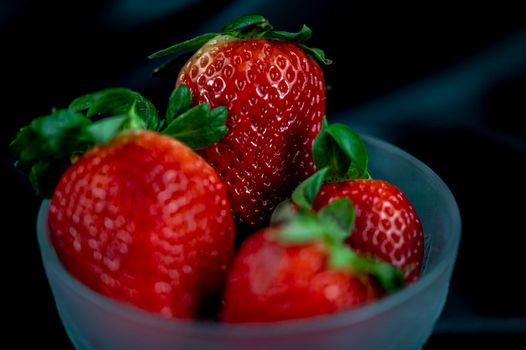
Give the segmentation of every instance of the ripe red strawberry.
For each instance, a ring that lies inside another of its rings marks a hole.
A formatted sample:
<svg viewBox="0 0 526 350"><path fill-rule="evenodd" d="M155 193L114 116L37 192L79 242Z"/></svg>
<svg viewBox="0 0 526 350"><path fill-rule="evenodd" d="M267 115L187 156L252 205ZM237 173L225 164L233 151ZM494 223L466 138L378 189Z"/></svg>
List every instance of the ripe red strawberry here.
<svg viewBox="0 0 526 350"><path fill-rule="evenodd" d="M316 211L337 199L344 198L351 199L356 212L355 224L352 233L347 242L353 249L362 254L377 257L404 271L406 282L411 282L417 279L420 273L424 250L424 238L422 225L414 208L404 194L393 185L381 180L351 180L337 183L329 183L322 186L319 193L314 202L313 207Z"/></svg>
<svg viewBox="0 0 526 350"><path fill-rule="evenodd" d="M20 159L19 166L30 170L30 178L39 195L52 195L49 212L50 238L64 267L79 280L102 294L169 317L195 318L200 316L220 294L234 247L234 223L225 187L212 167L187 146L172 138L143 128L162 129L165 134L183 139L195 148L205 147L225 134L226 108L210 109L207 104L188 109L191 99L187 89L181 86L170 100L166 119L160 121L154 106L141 95L126 89L108 89L76 99L68 109L54 111L51 115L38 118L20 131L11 146ZM90 118L95 115L103 119L93 122Z"/></svg>
<svg viewBox="0 0 526 350"><path fill-rule="evenodd" d="M322 71L318 65L305 51L311 53L322 61L328 63L320 50L308 48L300 43L308 39L312 33L306 26L298 33L275 32L265 19L259 16L247 16L234 21L225 27L222 34L206 34L184 43L179 44L151 56L158 57L191 47L203 46L188 60L179 73L176 84L186 84L194 96L194 103L207 102L213 107L226 106L229 112L228 125L229 133L219 142L201 151L201 155L215 168L227 187L236 221L242 230L253 230L267 223L275 206L289 196L296 185L316 170L312 160L312 144L319 131L325 111L325 86Z"/></svg>
<svg viewBox="0 0 526 350"><path fill-rule="evenodd" d="M187 147L175 140L152 132L140 131L121 134L109 144L91 150L71 166L62 177L52 198L49 213L49 223L52 242L65 268L81 281L100 293L168 317L196 317L204 304L220 290L233 249L233 222L224 187L214 171L205 161Z"/></svg>
<svg viewBox="0 0 526 350"><path fill-rule="evenodd" d="M353 222L343 218L352 215L352 207L349 201L345 199L333 203L320 212L320 217L308 212L301 213L286 225L264 229L253 235L244 242L235 258L227 280L221 317L224 322L268 322L302 318L333 313L343 310L351 309L380 298L385 292L377 282L376 277L391 291L396 290L403 282L403 278L399 272L386 264L359 257L342 243L351 228L345 226ZM338 227L342 222L347 222L342 227Z"/></svg>
<svg viewBox="0 0 526 350"><path fill-rule="evenodd" d="M380 259L400 269L404 272L406 282L411 282L419 278L424 252L424 235L422 225L416 211L404 194L393 185L381 180L372 180L367 170L368 157L365 146L358 136L347 127L339 124L325 125L316 140L313 151L315 161L318 168L323 169L323 174L318 176L318 187L311 189L307 199L293 194L293 201L301 207L317 210L338 199L347 198L351 200L356 213L355 223L352 233L347 241L350 246L360 254ZM321 186L322 179L328 182ZM298 193L302 192L300 184Z"/></svg>
<svg viewBox="0 0 526 350"><path fill-rule="evenodd" d="M262 229L246 240L235 259L228 281L224 301L222 320L226 322L268 322L301 318L332 313L357 306L377 299L378 293L372 285L362 282L360 278L344 271L327 268L327 252L322 244L308 244L300 246L286 246L270 238L278 229Z"/></svg>

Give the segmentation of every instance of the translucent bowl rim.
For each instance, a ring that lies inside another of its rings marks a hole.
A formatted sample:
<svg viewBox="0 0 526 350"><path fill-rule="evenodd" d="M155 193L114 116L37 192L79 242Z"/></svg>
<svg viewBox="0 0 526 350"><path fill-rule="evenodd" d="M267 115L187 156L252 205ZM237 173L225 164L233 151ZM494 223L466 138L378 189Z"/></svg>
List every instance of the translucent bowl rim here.
<svg viewBox="0 0 526 350"><path fill-rule="evenodd" d="M37 226L37 234L43 260L47 262L48 273L53 273L60 279L61 283L83 298L101 308L127 320L146 325L153 328L211 337L265 337L317 332L346 327L364 320L376 317L408 301L414 296L424 291L445 272L449 265L455 260L461 233L461 221L458 206L452 194L445 183L426 165L406 152L395 146L371 136L361 135L362 139L367 143L377 146L386 152L402 158L411 163L433 182L436 188L445 195L449 205L445 214L452 219L449 224L450 230L450 238L446 243L444 249L440 252L438 265L425 273L419 280L396 293L373 303L352 310L339 312L334 314L304 319L269 323L235 324L226 324L213 322L166 319L126 304L115 301L92 290L83 284L67 272L59 260L55 250L49 238L47 222L47 214L49 206L49 200L43 201L38 217Z"/></svg>

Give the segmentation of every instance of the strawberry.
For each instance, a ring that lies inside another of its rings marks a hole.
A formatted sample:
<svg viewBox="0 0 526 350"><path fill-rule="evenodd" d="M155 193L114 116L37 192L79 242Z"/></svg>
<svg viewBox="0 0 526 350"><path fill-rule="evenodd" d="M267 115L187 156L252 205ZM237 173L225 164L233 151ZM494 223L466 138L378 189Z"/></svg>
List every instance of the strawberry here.
<svg viewBox="0 0 526 350"><path fill-rule="evenodd" d="M367 170L368 155L365 146L358 136L347 127L339 124L325 125L315 142L313 152L316 165L321 169L326 169L324 178L327 183L323 184L319 190L312 190L308 199L297 196L295 202L299 205L317 210L338 199L347 198L351 200L356 213L356 220L352 233L347 242L355 251L363 255L378 258L400 269L404 272L406 282L412 282L419 277L424 253L424 235L421 222L414 208L408 199L397 187L383 180L372 180Z"/></svg>
<svg viewBox="0 0 526 350"><path fill-rule="evenodd" d="M227 280L221 317L223 321L231 323L258 322L269 322L303 318L349 310L378 299L387 292L394 292L403 285L403 278L400 272L387 264L360 257L344 245L344 239L348 236L352 222L353 211L349 199L341 199L320 210L318 215L307 211L302 211L285 224L264 229L251 236L244 242L235 258Z"/></svg>
<svg viewBox="0 0 526 350"><path fill-rule="evenodd" d="M49 209L50 238L63 265L74 277L101 294L168 317L193 318L201 316L205 308L220 292L233 251L234 237L234 224L225 188L214 170L199 155L177 140L154 131L143 130L144 126L156 128L166 123L165 133L169 135L179 134L190 141L192 132L203 127L208 131L193 144L200 145L206 140L212 141L225 132L217 120L226 121L226 111L222 109L210 111L208 106L197 106L176 117L175 112L186 109L185 102L172 97L167 119L161 121L152 105L141 96L128 90L110 89L83 97L73 102L69 109L56 111L51 115L37 119L20 131L12 146L17 151L23 166L30 167L34 182L41 189L54 188ZM53 178L46 175L46 168L65 158L76 158L61 176L58 185L45 183ZM102 114L119 115L93 122L87 117ZM84 147L90 148L85 154L79 154ZM186 95L183 89L178 91L179 97Z"/></svg>
<svg viewBox="0 0 526 350"><path fill-rule="evenodd" d="M275 206L289 196L296 185L315 171L312 155L312 144L320 129L325 110L325 86L322 71L310 54L324 63L330 63L321 50L309 48L302 43L311 37L311 30L306 26L298 33L273 31L271 25L262 16L244 16L228 24L220 34L205 34L156 53L149 57L155 58L180 52L189 48L200 48L183 66L178 76L176 86L185 83L194 95L194 103L207 102L213 107L226 106L230 115L227 122L229 131L225 138L199 153L215 168L227 187L236 222L241 231L253 230L267 223ZM170 71L179 62L175 58L156 72Z"/></svg>
<svg viewBox="0 0 526 350"><path fill-rule="evenodd" d="M302 318L333 313L341 310L350 309L359 305L376 300L378 296L377 290L368 282L364 282L353 273L327 268L327 249L320 243L314 243L297 246L287 246L276 241L272 237L279 233L278 229L271 228L262 230L248 238L237 255L228 280L222 316L224 322L268 322Z"/></svg>
<svg viewBox="0 0 526 350"><path fill-rule="evenodd" d="M406 282L411 282L419 278L424 250L424 238L422 225L415 210L407 198L397 187L383 180L370 180L364 179L324 184L314 202L313 207L316 211L337 199L344 198L350 198L356 211L356 219L354 229L347 242L354 249L359 253L376 257L404 271Z"/></svg>
<svg viewBox="0 0 526 350"><path fill-rule="evenodd" d="M94 148L72 165L61 178L52 198L49 213L49 223L52 241L63 264L77 278L101 293L133 304L147 310L158 312L168 317L195 317L201 305L219 290L233 249L233 223L229 209L225 188L211 167L195 153L176 140L147 131L137 131L119 135L109 144Z"/></svg>

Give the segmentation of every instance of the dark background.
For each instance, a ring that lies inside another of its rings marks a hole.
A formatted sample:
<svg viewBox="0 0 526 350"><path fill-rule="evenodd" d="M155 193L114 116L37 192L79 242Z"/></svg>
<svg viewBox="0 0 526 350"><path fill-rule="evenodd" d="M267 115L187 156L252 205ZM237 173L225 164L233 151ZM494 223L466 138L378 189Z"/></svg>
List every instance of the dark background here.
<svg viewBox="0 0 526 350"><path fill-rule="evenodd" d="M438 173L450 187L458 201L463 221L462 241L446 307L425 349L440 349L448 345L469 342L473 347L497 345L508 349L526 336L526 307L524 286L525 213L526 109L526 19L524 11L506 5L468 8L438 4L423 7L387 8L377 4L371 9L336 1L260 1L196 0L176 1L160 0L70 1L69 5L37 0L1 1L0 5L1 71L1 184L7 206L3 211L2 271L3 317L9 321L7 335L21 345L33 343L31 337L19 337L19 332L39 334L40 344L55 348L70 347L57 315L41 264L34 229L39 200L35 198L27 180L12 167L13 160L7 146L19 128L35 117L49 113L51 107L65 107L74 97L105 87L126 85L141 92L162 107L174 82L150 78L150 72L159 62L149 62L145 57L156 50L203 32L218 31L227 20L249 13L259 13L270 19L276 28L295 31L305 22L315 31L310 45L322 48L335 63L325 69L327 84L327 110L330 121L345 121L359 131L381 137L399 146L423 161Z"/></svg>

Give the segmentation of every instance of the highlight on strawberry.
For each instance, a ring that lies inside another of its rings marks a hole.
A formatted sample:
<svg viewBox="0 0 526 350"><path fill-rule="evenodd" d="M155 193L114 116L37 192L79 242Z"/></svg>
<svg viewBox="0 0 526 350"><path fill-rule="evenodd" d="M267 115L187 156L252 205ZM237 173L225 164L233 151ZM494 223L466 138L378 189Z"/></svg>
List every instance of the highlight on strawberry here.
<svg viewBox="0 0 526 350"><path fill-rule="evenodd" d="M186 84L194 96L193 103L209 103L211 107L226 106L229 114L227 124L229 131L223 139L199 152L216 170L226 185L239 232L249 233L268 224L272 212L277 204L289 197L295 187L316 170L312 157L312 144L320 129L325 110L325 84L323 74L317 62L331 64L320 49L308 47L305 43L311 36L311 30L306 26L296 33L275 30L267 20L260 16L243 16L227 24L220 33L207 33L152 54L150 58L169 56L169 60L155 71L155 75L170 76L176 79L176 86Z"/></svg>
<svg viewBox="0 0 526 350"><path fill-rule="evenodd" d="M165 118L160 118L153 104L136 92L121 88L104 90L78 98L67 109L55 110L49 115L35 119L29 126L22 128L10 146L19 159L16 165L29 172L30 179L38 194L51 199L48 219L51 241L64 267L75 277L99 293L167 317L196 318L202 316L207 306L220 295L227 268L233 254L234 225L225 187L213 169L188 146L198 149L217 141L226 133L226 109L222 107L212 109L204 103L190 108L191 94L182 84L171 96Z"/></svg>

